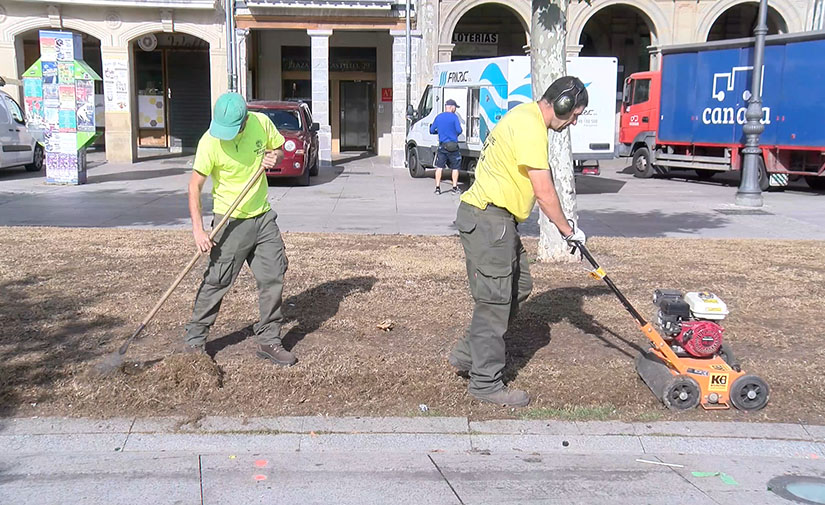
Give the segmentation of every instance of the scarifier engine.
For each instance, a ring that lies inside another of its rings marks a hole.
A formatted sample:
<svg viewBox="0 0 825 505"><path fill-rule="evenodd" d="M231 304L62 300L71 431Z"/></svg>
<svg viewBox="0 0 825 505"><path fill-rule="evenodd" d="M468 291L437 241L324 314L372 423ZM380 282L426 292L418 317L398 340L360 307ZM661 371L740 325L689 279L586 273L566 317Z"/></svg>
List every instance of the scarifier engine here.
<svg viewBox="0 0 825 505"><path fill-rule="evenodd" d="M654 293L653 302L659 309L657 319L658 325L665 339L677 356L687 356L701 358L712 356L721 350L724 330L718 323L729 313L725 303L714 294L707 292L690 292L683 294L677 290L657 289Z"/></svg>

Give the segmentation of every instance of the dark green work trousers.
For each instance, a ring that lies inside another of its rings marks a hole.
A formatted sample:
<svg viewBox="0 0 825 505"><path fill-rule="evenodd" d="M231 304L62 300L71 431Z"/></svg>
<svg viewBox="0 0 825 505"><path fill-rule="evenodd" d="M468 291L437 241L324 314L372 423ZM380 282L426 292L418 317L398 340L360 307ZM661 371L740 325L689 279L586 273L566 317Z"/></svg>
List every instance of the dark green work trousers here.
<svg viewBox="0 0 825 505"><path fill-rule="evenodd" d="M244 262L248 263L256 280L259 299L260 321L253 326L258 344L264 345L280 344L283 319L281 307L284 275L288 266L284 243L276 221L277 215L273 210L252 218L242 219L230 219L214 240L216 244L210 251L210 261L195 299L192 319L185 327L186 345L201 346L205 344L209 329L215 322L223 298L240 272ZM223 217L215 214L215 223Z"/></svg>
<svg viewBox="0 0 825 505"><path fill-rule="evenodd" d="M466 258L466 265L470 288L475 304L471 323L467 333L457 344L451 354L461 362L471 365L469 391L476 393L493 393L503 388L502 373L505 366L505 348L504 335L512 318L517 313L518 307L529 295L532 289L532 284L526 252L517 231L515 218L507 210L489 205L484 211L462 201L457 212L456 223Z"/></svg>

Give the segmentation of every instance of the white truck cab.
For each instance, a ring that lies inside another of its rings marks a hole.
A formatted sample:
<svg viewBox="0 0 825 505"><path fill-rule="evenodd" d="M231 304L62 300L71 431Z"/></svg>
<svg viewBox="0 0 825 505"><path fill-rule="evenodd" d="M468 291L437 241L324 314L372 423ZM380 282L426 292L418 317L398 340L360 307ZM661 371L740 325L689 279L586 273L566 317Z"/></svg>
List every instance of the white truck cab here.
<svg viewBox="0 0 825 505"><path fill-rule="evenodd" d="M515 106L532 100L532 86L529 56L513 56L440 63L435 64L433 82L426 87L417 108L409 107L408 114L412 123L406 139L406 162L412 177L423 177L427 168L432 167L438 146L438 136L428 132L436 115L444 111L444 103L451 98L458 104L457 112L464 132L458 138L462 161L462 169L472 173L487 135L495 126L504 114ZM589 94L589 104L575 126L571 127L571 139L574 160L580 165L586 160L611 159L615 157L615 130L617 58L580 57L567 59L567 73L578 77L584 82Z"/></svg>

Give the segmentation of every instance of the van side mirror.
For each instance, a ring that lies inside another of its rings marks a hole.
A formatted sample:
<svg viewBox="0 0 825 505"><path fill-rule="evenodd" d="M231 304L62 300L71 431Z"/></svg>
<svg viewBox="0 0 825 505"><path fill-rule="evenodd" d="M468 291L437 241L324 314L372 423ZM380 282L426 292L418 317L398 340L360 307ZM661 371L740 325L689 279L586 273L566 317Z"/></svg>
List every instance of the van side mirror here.
<svg viewBox="0 0 825 505"><path fill-rule="evenodd" d="M319 123L317 122L313 122L310 127L310 131L315 132L319 131L320 127Z"/></svg>
<svg viewBox="0 0 825 505"><path fill-rule="evenodd" d="M415 110L411 104L408 104L407 107L406 111L406 115L411 118L413 118L415 115Z"/></svg>

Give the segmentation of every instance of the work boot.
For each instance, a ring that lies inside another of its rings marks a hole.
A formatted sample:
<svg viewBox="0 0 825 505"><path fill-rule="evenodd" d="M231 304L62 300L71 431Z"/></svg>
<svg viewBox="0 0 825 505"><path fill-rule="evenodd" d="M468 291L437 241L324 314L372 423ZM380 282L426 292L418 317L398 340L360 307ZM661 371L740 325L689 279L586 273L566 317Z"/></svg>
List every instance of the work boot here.
<svg viewBox="0 0 825 505"><path fill-rule="evenodd" d="M456 369L456 374L465 379L469 379L469 372L471 368L471 364L463 362L450 353L448 356L448 363Z"/></svg>
<svg viewBox="0 0 825 505"><path fill-rule="evenodd" d="M292 353L283 348L282 344L274 344L270 345L259 345L256 352L257 356L271 361L281 366L293 366L297 361L296 356Z"/></svg>
<svg viewBox="0 0 825 505"><path fill-rule="evenodd" d="M529 404L530 398L526 392L520 390L503 387L505 388L492 393L470 393L473 397L483 402L487 402L497 404L506 407L524 407Z"/></svg>

